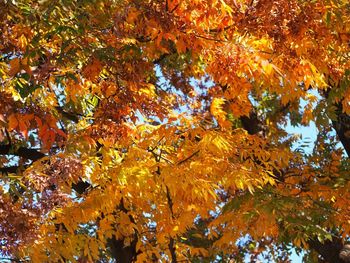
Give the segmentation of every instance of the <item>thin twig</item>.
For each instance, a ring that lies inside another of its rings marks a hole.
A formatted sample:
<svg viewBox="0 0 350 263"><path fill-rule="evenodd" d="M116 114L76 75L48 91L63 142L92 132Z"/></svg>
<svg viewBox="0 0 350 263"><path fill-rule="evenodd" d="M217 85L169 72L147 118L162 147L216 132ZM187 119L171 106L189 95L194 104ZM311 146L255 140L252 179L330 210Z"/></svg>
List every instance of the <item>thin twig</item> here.
<svg viewBox="0 0 350 263"><path fill-rule="evenodd" d="M189 156L184 159L179 161L178 163L177 161L177 165L180 165L190 159L198 153L199 153L200 150L197 150Z"/></svg>

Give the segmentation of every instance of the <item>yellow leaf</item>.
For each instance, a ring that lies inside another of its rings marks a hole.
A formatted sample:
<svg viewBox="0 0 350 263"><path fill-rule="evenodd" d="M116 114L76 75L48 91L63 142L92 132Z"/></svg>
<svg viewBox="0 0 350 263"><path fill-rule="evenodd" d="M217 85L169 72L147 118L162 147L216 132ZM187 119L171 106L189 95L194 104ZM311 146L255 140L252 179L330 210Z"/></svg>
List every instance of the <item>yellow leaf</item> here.
<svg viewBox="0 0 350 263"><path fill-rule="evenodd" d="M28 44L28 41L25 35L23 34L19 37L18 42L18 44L20 48L24 51L26 48Z"/></svg>
<svg viewBox="0 0 350 263"><path fill-rule="evenodd" d="M273 70L273 65L266 60L263 60L261 64L262 66L262 68L266 75L270 76L272 74Z"/></svg>
<svg viewBox="0 0 350 263"><path fill-rule="evenodd" d="M227 126L226 120L226 116L227 114L225 110L223 108L226 102L227 101L223 98L214 98L211 104L210 109L211 114L214 116L220 125L221 126Z"/></svg>

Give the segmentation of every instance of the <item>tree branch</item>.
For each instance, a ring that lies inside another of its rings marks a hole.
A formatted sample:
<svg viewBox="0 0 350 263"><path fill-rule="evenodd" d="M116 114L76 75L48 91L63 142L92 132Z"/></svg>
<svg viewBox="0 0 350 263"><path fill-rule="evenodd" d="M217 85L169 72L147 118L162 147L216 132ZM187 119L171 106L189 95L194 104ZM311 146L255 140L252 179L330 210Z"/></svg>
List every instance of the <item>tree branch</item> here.
<svg viewBox="0 0 350 263"><path fill-rule="evenodd" d="M180 165L193 157L197 154L198 154L200 150L197 150L191 154L187 157L181 160L176 163L178 165Z"/></svg>
<svg viewBox="0 0 350 263"><path fill-rule="evenodd" d="M175 244L174 244L175 242L173 238L171 236L170 239L169 244L169 248L171 255L171 259L172 257L171 263L177 263L177 259L176 254Z"/></svg>
<svg viewBox="0 0 350 263"><path fill-rule="evenodd" d="M322 256L323 260L330 263L343 263L350 262L350 258L349 255L350 249L343 245L342 240L339 238L333 238L333 240L328 240L323 243L315 239L312 239L308 241L310 248L314 249L318 254Z"/></svg>
<svg viewBox="0 0 350 263"><path fill-rule="evenodd" d="M333 102L331 98L332 97L331 93L333 89L337 90L338 88L339 87L334 87L330 84L328 85L334 88L330 89L329 89L323 92L323 95L327 100L329 102L336 108L335 112L336 116L336 120L332 120L332 125L337 134L339 139L343 146L348 156L350 157L350 116L343 112L342 102Z"/></svg>
<svg viewBox="0 0 350 263"><path fill-rule="evenodd" d="M79 194L81 195L85 193L86 191L91 185L90 183L82 181L78 181L80 182L74 183L72 185L73 190L74 190Z"/></svg>
<svg viewBox="0 0 350 263"><path fill-rule="evenodd" d="M3 174L13 173L17 173L17 172L20 167L18 166L11 166L7 167L1 167L0 169L0 173Z"/></svg>
<svg viewBox="0 0 350 263"><path fill-rule="evenodd" d="M55 107L56 109L63 117L76 123L78 123L79 119L78 116L81 116L78 114L76 114L64 111L62 107Z"/></svg>
<svg viewBox="0 0 350 263"><path fill-rule="evenodd" d="M45 154L37 150L24 147L20 147L16 150L11 151L11 145L9 144L5 145L0 145L0 155L14 155L25 158L31 160L35 161L40 159L46 156Z"/></svg>
<svg viewBox="0 0 350 263"><path fill-rule="evenodd" d="M175 242L174 238L170 236L169 243L169 249L171 256L172 260L171 261L172 263L176 263L177 261L176 251ZM175 218L173 210L173 201L170 194L170 191L167 185L166 188L166 194L168 203L168 207L169 207L171 213L172 219L176 219Z"/></svg>
<svg viewBox="0 0 350 263"><path fill-rule="evenodd" d="M125 238L123 238L117 239L115 235L110 239L108 241L108 245L111 251L112 256L115 258L118 263L130 263L135 261L137 256L140 252L136 250L136 247L138 239L138 234L135 229L135 232L129 244L130 245L125 245ZM125 213L129 213L125 206L123 198L122 198L118 207L119 210ZM136 224L136 222L134 218L129 214L129 218L131 223Z"/></svg>
<svg viewBox="0 0 350 263"><path fill-rule="evenodd" d="M243 127L248 133L248 134L253 135L263 131L263 126L261 122L258 118L257 114L255 110L252 110L249 115L250 116L241 116L240 119L241 122Z"/></svg>
<svg viewBox="0 0 350 263"><path fill-rule="evenodd" d="M337 118L336 120L332 120L332 125L336 132L339 138L339 139L343 146L348 156L350 157L350 116L342 112L342 108L341 104L336 104L337 109L336 114L337 112Z"/></svg>

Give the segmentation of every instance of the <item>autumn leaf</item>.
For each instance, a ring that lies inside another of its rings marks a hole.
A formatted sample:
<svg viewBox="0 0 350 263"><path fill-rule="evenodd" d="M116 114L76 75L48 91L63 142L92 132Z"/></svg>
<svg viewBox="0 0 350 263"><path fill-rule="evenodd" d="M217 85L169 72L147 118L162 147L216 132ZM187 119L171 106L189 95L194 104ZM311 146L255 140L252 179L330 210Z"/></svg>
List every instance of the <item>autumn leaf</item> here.
<svg viewBox="0 0 350 263"><path fill-rule="evenodd" d="M241 262L246 261L289 262L291 253L300 252L308 261L348 262L349 212L350 98L349 27L350 21L347 1L245 1L241 0L181 1L39 1L27 0L2 3L0 54L0 229L1 242L0 254L10 262L113 262ZM301 128L302 135L294 134Z"/></svg>
<svg viewBox="0 0 350 263"><path fill-rule="evenodd" d="M15 58L10 61L10 68L9 73L8 71L9 76L13 76L17 74L20 70L20 60L19 58Z"/></svg>

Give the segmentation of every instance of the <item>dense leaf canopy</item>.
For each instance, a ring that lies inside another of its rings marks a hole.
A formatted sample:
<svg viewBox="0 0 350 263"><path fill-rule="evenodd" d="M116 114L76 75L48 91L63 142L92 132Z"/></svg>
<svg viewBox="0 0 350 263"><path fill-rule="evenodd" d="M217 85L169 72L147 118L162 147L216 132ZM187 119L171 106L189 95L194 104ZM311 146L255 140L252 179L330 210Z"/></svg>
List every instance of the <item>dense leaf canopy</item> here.
<svg viewBox="0 0 350 263"><path fill-rule="evenodd" d="M349 169L350 139L350 5L347 0L46 0L0 0L0 255L13 261L51 262L223 262L262 259L287 262L292 250L304 251L306 261L349 262L349 248L346 244L350 233L350 176ZM308 141L287 132L290 126L308 126L314 122L318 132L314 148L306 151Z"/></svg>

